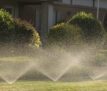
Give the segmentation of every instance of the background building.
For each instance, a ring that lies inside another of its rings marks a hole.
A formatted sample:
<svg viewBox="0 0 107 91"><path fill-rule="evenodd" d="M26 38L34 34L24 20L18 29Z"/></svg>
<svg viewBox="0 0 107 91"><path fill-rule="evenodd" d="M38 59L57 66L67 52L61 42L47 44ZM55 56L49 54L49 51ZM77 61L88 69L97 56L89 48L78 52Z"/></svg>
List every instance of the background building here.
<svg viewBox="0 0 107 91"><path fill-rule="evenodd" d="M50 27L59 22L65 21L67 20L76 13L80 11L92 12L96 17L97 15L97 10L98 4L98 0L0 0L0 6L1 8L5 8L8 11L15 17L20 17L22 19L26 20L30 22L35 26L42 37L43 38L45 38L48 31ZM102 22L107 21L107 0L99 0L99 8L100 6L99 13L99 18Z"/></svg>

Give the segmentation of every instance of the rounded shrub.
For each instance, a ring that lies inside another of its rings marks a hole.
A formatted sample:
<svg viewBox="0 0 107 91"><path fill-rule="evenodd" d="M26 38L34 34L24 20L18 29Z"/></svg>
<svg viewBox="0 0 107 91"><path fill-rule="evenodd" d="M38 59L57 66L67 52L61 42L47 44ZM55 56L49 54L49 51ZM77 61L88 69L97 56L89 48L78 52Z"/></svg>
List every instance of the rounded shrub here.
<svg viewBox="0 0 107 91"><path fill-rule="evenodd" d="M81 42L82 38L81 33L81 29L79 27L72 25L64 23L59 23L61 24L58 24L52 27L49 32L48 35L47 44L50 45L66 46L71 46L72 45L79 44Z"/></svg>
<svg viewBox="0 0 107 91"><path fill-rule="evenodd" d="M81 13L78 13L71 18L68 22L68 23L79 26L82 30L83 34L83 37L85 41L90 43L91 42L95 42L93 43L98 42L100 41L101 42L104 37L104 29L101 23L99 22L101 21L99 21L95 18L94 17L91 13L79 12Z"/></svg>
<svg viewBox="0 0 107 91"><path fill-rule="evenodd" d="M18 44L26 46L33 45L31 46L39 47L41 44L40 36L39 35L35 28L29 23L27 21L23 21L19 19L15 19L15 23L14 21L15 25L14 38L15 44L17 44L18 46Z"/></svg>
<svg viewBox="0 0 107 91"><path fill-rule="evenodd" d="M0 51L1 49L0 55L6 55L4 56L8 55L19 54L21 53L21 55L25 53L33 52L33 50L31 49L39 47L41 44L40 36L39 35L35 28L29 23L25 21L23 21L19 19L14 19L11 14L10 14L4 10L2 9L0 9Z"/></svg>
<svg viewBox="0 0 107 91"><path fill-rule="evenodd" d="M39 34L38 34L36 30L31 24L26 21L23 21L19 19L14 19L11 14L6 11L2 9L0 9L0 44L1 46L5 45L9 45L10 43L10 47L12 45L13 47L13 43L15 45L27 45L25 46L30 45L32 45L36 47L39 47L41 43Z"/></svg>

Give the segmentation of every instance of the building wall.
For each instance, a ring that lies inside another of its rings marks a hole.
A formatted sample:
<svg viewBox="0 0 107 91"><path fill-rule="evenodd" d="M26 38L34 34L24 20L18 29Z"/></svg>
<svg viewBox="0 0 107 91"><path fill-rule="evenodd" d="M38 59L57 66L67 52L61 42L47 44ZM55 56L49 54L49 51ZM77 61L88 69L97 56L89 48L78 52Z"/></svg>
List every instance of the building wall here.
<svg viewBox="0 0 107 91"><path fill-rule="evenodd" d="M97 12L96 8L93 8L93 0L62 0L62 2L58 4L47 3L47 2L40 4L41 5L36 4L30 5L31 4L26 5L10 4L5 3L4 7L5 6L11 7L10 6L13 8L14 13L13 15L18 17L19 16L21 18L26 20L30 22L35 26L38 28L36 29L40 31L38 32L42 35L42 39L46 38L46 34L51 26L52 26L56 23L60 22L67 20L72 16L78 12L83 11L90 12L94 14L96 17L96 10ZM107 10L103 9L102 10L101 8L99 13L100 13L99 17L101 21L103 21L105 16L106 14L107 16ZM103 8L107 8L107 0L100 0L100 7ZM98 4L97 0L96 0L95 5L97 8L97 2Z"/></svg>
<svg viewBox="0 0 107 91"><path fill-rule="evenodd" d="M52 6L45 2L46 3L36 4L29 4L31 3L27 4L22 4L18 7L20 8L19 11L20 18L26 20L34 25L41 36L43 43L45 43L46 35L48 31L49 26L52 26L53 24L53 19L54 21L53 17L53 13L54 15L53 10L53 6Z"/></svg>
<svg viewBox="0 0 107 91"><path fill-rule="evenodd" d="M35 7L31 5L25 5L22 7L20 7L19 14L21 19L26 20L34 25L35 23L35 13L36 15L35 11Z"/></svg>
<svg viewBox="0 0 107 91"><path fill-rule="evenodd" d="M60 2L62 1L62 3L60 3L60 4L55 6L55 10L57 11L57 22L63 21L64 20L68 20L69 18L70 17L77 13L78 12L83 11L93 13L96 18L97 16L97 10L98 4L98 0L95 0L95 3L94 0L65 0L60 0ZM107 9L106 11L107 7L107 0L99 0L99 8L100 6L99 13L99 19L103 22L105 17L107 14Z"/></svg>
<svg viewBox="0 0 107 91"><path fill-rule="evenodd" d="M93 0L72 0L72 4L75 5L80 5L87 6L91 6L92 8L93 4Z"/></svg>
<svg viewBox="0 0 107 91"><path fill-rule="evenodd" d="M99 8L103 8L107 9L107 0L100 0L99 6L101 7ZM96 1L95 5L97 8L98 1Z"/></svg>
<svg viewBox="0 0 107 91"><path fill-rule="evenodd" d="M77 5L70 5L62 4L58 5L60 4L56 4L54 5L56 10L58 11L56 12L61 12L62 13L61 18L63 16L62 20L63 18L63 20L67 20L72 16L78 12L83 11L90 13L93 13L96 18L97 14L97 9L92 7L83 6ZM99 19L103 22L105 15L107 14L107 10L105 9L101 9L100 7L99 14ZM60 21L61 21L61 20L60 19Z"/></svg>
<svg viewBox="0 0 107 91"><path fill-rule="evenodd" d="M69 4L71 4L71 0L62 0L62 3Z"/></svg>
<svg viewBox="0 0 107 91"><path fill-rule="evenodd" d="M54 25L55 23L55 13L56 13L54 9L54 6L50 4L49 6L48 4L48 29Z"/></svg>
<svg viewBox="0 0 107 91"><path fill-rule="evenodd" d="M63 3L61 4L66 4L79 5L91 7L93 7L93 0L61 0L59 1ZM100 8L104 8L107 9L107 0L99 0L100 2L100 6L99 4ZM98 4L98 0L95 0L95 6L96 8Z"/></svg>

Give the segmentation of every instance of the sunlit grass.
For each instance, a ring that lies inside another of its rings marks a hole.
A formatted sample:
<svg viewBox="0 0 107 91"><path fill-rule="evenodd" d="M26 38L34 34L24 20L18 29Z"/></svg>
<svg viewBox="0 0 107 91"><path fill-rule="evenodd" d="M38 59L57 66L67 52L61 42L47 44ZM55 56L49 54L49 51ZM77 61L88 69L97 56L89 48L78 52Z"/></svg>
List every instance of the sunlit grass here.
<svg viewBox="0 0 107 91"><path fill-rule="evenodd" d="M47 82L31 81L20 81L18 82L17 82L11 85L4 83L0 83L0 91L107 91L107 82L105 81L88 82L73 82L75 83L71 82Z"/></svg>
<svg viewBox="0 0 107 91"><path fill-rule="evenodd" d="M32 58L28 56L19 56L15 57L17 56L13 57L15 56L11 57L12 56L8 57L0 57L0 62L3 62L1 61L6 62L7 61L8 62L13 61L14 63L14 61L16 62L23 61L21 62L26 61L30 61Z"/></svg>

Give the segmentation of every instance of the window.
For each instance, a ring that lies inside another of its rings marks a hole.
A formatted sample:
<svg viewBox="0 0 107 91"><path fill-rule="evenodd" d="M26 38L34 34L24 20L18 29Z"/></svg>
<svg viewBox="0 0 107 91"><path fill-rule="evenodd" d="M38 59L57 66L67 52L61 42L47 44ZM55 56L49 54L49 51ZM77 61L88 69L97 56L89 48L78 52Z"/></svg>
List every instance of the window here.
<svg viewBox="0 0 107 91"><path fill-rule="evenodd" d="M56 1L54 2L56 3L62 3L62 0L58 0Z"/></svg>
<svg viewBox="0 0 107 91"><path fill-rule="evenodd" d="M60 23L62 21L63 17L62 18L62 13L56 10L55 13L55 23Z"/></svg>
<svg viewBox="0 0 107 91"><path fill-rule="evenodd" d="M10 6L5 6L4 9L8 12L14 16L15 16L15 14L14 7Z"/></svg>
<svg viewBox="0 0 107 91"><path fill-rule="evenodd" d="M70 1L72 5L72 0L70 0Z"/></svg>
<svg viewBox="0 0 107 91"><path fill-rule="evenodd" d="M93 7L95 7L95 0L93 0Z"/></svg>
<svg viewBox="0 0 107 91"><path fill-rule="evenodd" d="M10 8L6 8L6 11L10 13L11 15L13 12L11 8Z"/></svg>
<svg viewBox="0 0 107 91"><path fill-rule="evenodd" d="M57 2L62 2L62 0L57 0Z"/></svg>

